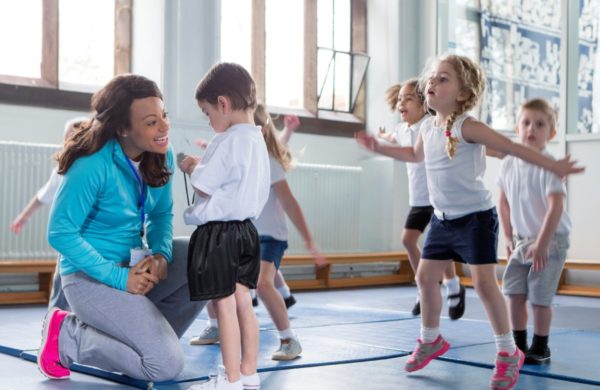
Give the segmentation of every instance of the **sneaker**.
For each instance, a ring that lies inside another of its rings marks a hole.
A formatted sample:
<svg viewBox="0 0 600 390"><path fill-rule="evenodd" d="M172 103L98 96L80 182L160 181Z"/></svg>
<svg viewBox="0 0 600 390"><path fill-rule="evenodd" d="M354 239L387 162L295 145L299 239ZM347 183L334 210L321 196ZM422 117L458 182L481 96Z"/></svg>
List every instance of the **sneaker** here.
<svg viewBox="0 0 600 390"><path fill-rule="evenodd" d="M70 374L70 370L62 365L60 361L59 348L59 336L62 324L65 318L69 313L54 307L48 311L45 317L42 330L42 340L37 359L38 367L42 374L51 379L64 379L68 378Z"/></svg>
<svg viewBox="0 0 600 390"><path fill-rule="evenodd" d="M459 293L447 296L448 300L452 299L459 298L459 303L453 307L449 306L449 316L451 320L457 320L461 318L464 314L465 310L465 288L461 283Z"/></svg>
<svg viewBox="0 0 600 390"><path fill-rule="evenodd" d="M288 309L295 304L296 304L296 300L294 296L292 295L288 296L290 297L284 298L285 306L286 304L286 309Z"/></svg>
<svg viewBox="0 0 600 390"><path fill-rule="evenodd" d="M519 348L516 348L515 352L511 355L506 352L500 352L497 354L495 366L491 380L490 388L494 390L508 390L513 388L517 382L520 370L524 362L525 356Z"/></svg>
<svg viewBox="0 0 600 390"><path fill-rule="evenodd" d="M244 390L260 390L261 387L260 382L260 378L257 372L255 374L247 376L243 374L241 374L241 379L243 387Z"/></svg>
<svg viewBox="0 0 600 390"><path fill-rule="evenodd" d="M272 354L272 360L281 361L287 361L292 360L298 357L302 351L301 343L295 338L291 338L289 339L282 339L280 345L279 349Z"/></svg>
<svg viewBox="0 0 600 390"><path fill-rule="evenodd" d="M419 316L421 312L420 303L420 301L417 301L414 305L411 312L413 316Z"/></svg>
<svg viewBox="0 0 600 390"><path fill-rule="evenodd" d="M432 360L442 355L449 350L450 344L440 335L431 343L423 343L420 338L417 341L417 346L409 358L405 366L405 371L411 372L419 370L423 368Z"/></svg>
<svg viewBox="0 0 600 390"><path fill-rule="evenodd" d="M201 333L199 336L193 337L190 341L190 345L207 345L214 344L219 342L219 333L217 327L207 326Z"/></svg>
<svg viewBox="0 0 600 390"><path fill-rule="evenodd" d="M233 383L229 382L226 376L224 366L220 365L218 368L218 374L213 374L209 375L209 380L199 384L194 385L188 388L188 390L209 390L207 389L216 390L242 390L244 389L241 379Z"/></svg>
<svg viewBox="0 0 600 390"><path fill-rule="evenodd" d="M550 350L547 346L543 351L533 350L535 349L529 349L525 354L525 364L530 364L539 365L546 364L550 363L551 358L551 354Z"/></svg>
<svg viewBox="0 0 600 390"><path fill-rule="evenodd" d="M257 297L253 297L255 298L252 298L252 306L255 307L259 306L259 302Z"/></svg>

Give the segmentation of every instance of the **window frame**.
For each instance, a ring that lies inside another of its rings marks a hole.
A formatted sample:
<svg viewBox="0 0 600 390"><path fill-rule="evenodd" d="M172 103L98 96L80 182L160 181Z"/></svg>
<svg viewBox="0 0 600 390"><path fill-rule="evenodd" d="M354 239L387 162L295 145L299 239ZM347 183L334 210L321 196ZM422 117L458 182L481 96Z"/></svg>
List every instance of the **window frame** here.
<svg viewBox="0 0 600 390"><path fill-rule="evenodd" d="M302 108L294 109L268 105L268 109L274 116L289 114L297 115L301 120L301 125L296 132L333 136L352 137L356 131L363 129L366 117L365 97L366 79L361 85L358 93L354 111L350 113L336 112L329 110L318 109L317 60L317 0L304 0L304 102ZM257 98L261 101L265 101L265 53L266 49L265 30L265 0L252 0L251 43L251 72L256 84ZM367 37L367 0L351 0L351 52L366 53Z"/></svg>
<svg viewBox="0 0 600 390"><path fill-rule="evenodd" d="M33 78L5 75L0 75L0 103L49 108L89 111L92 93L59 89L58 73L59 69L59 0L42 0L42 56L40 78ZM131 56L132 48L131 44L132 26L132 0L115 0L115 24L114 75L130 72L131 68Z"/></svg>

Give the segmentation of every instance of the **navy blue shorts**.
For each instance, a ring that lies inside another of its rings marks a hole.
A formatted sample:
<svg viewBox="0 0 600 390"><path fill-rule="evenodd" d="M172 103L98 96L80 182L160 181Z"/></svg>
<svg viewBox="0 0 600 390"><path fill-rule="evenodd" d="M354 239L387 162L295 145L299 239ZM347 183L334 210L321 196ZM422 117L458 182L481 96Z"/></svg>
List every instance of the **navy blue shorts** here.
<svg viewBox="0 0 600 390"><path fill-rule="evenodd" d="M272 236L264 235L259 236L260 242L260 257L261 261L265 261L270 262L274 264L276 269L279 269L285 251L288 247L288 242L275 239Z"/></svg>
<svg viewBox="0 0 600 390"><path fill-rule="evenodd" d="M426 236L422 254L422 259L439 260L447 260L451 259L464 263L476 265L497 263L498 229L499 225L497 213L495 207L488 210L472 213L456 219L448 220L440 220L434 214L431 220L430 228Z"/></svg>

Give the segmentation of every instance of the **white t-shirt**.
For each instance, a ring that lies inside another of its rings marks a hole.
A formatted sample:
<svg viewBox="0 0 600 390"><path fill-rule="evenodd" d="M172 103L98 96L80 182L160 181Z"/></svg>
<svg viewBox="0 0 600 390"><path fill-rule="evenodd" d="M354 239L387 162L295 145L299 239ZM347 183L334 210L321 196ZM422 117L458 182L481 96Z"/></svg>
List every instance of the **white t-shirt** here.
<svg viewBox="0 0 600 390"><path fill-rule="evenodd" d="M566 186L560 178L551 172L512 156L508 156L502 160L497 183L506 196L510 207L510 219L514 234L528 238L536 238L541 230L548 207L547 196L554 194L566 194ZM571 222L566 210L564 210L556 231L557 234L569 234L571 227ZM544 151L544 155L552 157L548 152ZM567 202L562 202L564 207Z"/></svg>
<svg viewBox="0 0 600 390"><path fill-rule="evenodd" d="M408 179L409 195L409 205L412 207L417 207L430 206L429 193L427 185L427 175L424 161L419 163L406 163ZM404 146L414 146L417 140L421 126L429 116L427 115L419 121L411 126L406 123L398 123L395 130L395 138L399 145Z"/></svg>
<svg viewBox="0 0 600 390"><path fill-rule="evenodd" d="M287 241L288 237L288 232L285 212L278 198L273 185L286 179L284 170L277 160L271 157L270 161L271 183L268 200L262 212L255 223L259 235L265 235L272 236L274 239L282 241Z"/></svg>
<svg viewBox="0 0 600 390"><path fill-rule="evenodd" d="M47 182L37 191L36 198L43 204L50 204L53 200L57 190L61 182L62 182L63 176L57 173L57 168L54 168Z"/></svg>
<svg viewBox="0 0 600 390"><path fill-rule="evenodd" d="M447 219L457 218L470 213L487 210L494 206L491 193L485 187L483 179L486 166L486 154L484 145L466 142L462 135L462 124L469 116L463 113L456 120L451 130L451 135L457 137L459 141L456 146L456 154L451 160L445 151L446 139L444 126L440 127L435 127L435 117L431 117L425 120L421 127L427 174L427 179L431 203L438 213L444 213Z"/></svg>
<svg viewBox="0 0 600 390"><path fill-rule="evenodd" d="M214 136L207 148L202 160L195 168L191 175L191 184L209 197L196 196L194 204L186 209L184 213L185 223L189 225L201 225L213 221L241 221L247 219L254 219L259 216L269 196L270 174L268 154L263 136L259 127L248 124L239 124L231 127L227 130Z"/></svg>

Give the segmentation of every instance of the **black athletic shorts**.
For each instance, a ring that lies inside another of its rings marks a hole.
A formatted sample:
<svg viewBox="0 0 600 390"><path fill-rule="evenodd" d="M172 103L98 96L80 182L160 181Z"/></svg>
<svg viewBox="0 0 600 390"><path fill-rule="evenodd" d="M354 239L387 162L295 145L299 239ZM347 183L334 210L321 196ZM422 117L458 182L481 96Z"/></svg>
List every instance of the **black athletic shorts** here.
<svg viewBox="0 0 600 390"><path fill-rule="evenodd" d="M198 227L191 236L188 251L188 280L191 300L205 300L225 297L235 293L236 283L242 284L251 289L256 288L260 267L260 246L258 233L249 219L244 221L210 222Z"/></svg>
<svg viewBox="0 0 600 390"><path fill-rule="evenodd" d="M418 231L424 232L425 229L430 222L434 209L432 206L421 206L419 207L411 207L408 215L406 219L404 228L407 229L420 230Z"/></svg>

